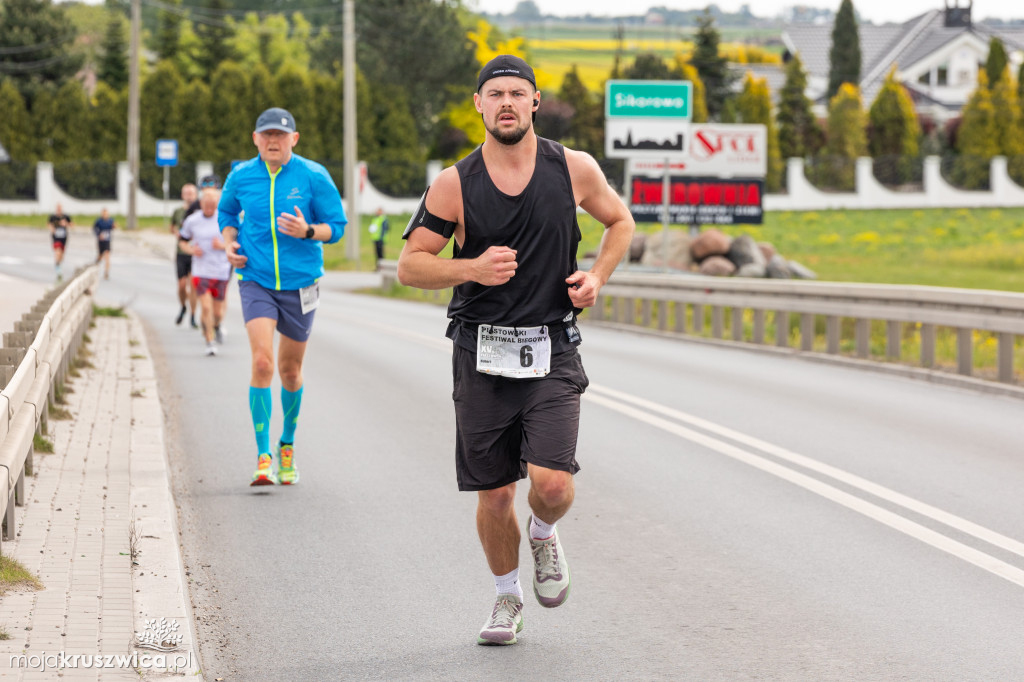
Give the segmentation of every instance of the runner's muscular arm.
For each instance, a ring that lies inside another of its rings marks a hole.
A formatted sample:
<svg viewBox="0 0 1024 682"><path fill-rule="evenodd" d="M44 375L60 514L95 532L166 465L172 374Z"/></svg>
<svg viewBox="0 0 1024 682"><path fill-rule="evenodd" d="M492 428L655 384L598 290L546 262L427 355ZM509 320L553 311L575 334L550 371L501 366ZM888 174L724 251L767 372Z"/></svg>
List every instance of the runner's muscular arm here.
<svg viewBox="0 0 1024 682"><path fill-rule="evenodd" d="M635 229L635 223L628 209L607 181L596 161L587 153L566 149L565 153L576 201L579 206L605 226L597 258L589 271L578 271L566 279L569 289L569 295L575 307L582 308L594 305L598 294L628 249Z"/></svg>
<svg viewBox="0 0 1024 682"><path fill-rule="evenodd" d="M438 256L450 240L422 226L414 229L406 241L398 262L398 279L402 284L423 289L441 289L472 281L488 286L497 286L505 283L514 276L517 265L515 251L505 246L491 246L476 259L445 259ZM455 238L461 244L465 238L461 212L462 196L458 171L451 166L438 176L427 195L426 206L428 211L439 218L456 223Z"/></svg>

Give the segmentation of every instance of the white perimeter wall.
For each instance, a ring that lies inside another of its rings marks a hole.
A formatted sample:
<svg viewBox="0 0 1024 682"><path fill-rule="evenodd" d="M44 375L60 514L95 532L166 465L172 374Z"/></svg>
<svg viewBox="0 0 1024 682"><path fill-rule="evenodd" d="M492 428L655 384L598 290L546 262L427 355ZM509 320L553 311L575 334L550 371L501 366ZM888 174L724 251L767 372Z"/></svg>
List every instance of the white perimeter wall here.
<svg viewBox="0 0 1024 682"><path fill-rule="evenodd" d="M847 193L824 192L812 186L805 176L803 159L793 158L787 162L787 194L765 194L763 204L765 211L810 210L976 207L1024 207L1024 190L1009 178L1005 157L995 157L991 163L991 191L967 191L954 188L941 177L939 156L924 159L923 192L895 192L884 187L872 175L872 158L858 158L856 169L856 191ZM116 199L82 200L67 195L55 182L52 163L42 162L37 165L37 188L35 200L0 200L0 214L51 214L58 202L69 215L99 215L102 208L108 208L115 215L127 215L130 174L127 162L118 163ZM371 184L365 173L365 164L361 163L358 205L361 213L371 214L381 207L386 214L413 213L420 198L397 198L384 195ZM178 203L179 188L171 188L172 198L167 202L139 191L136 205L138 217L169 216ZM196 168L197 179L212 172L212 163L200 162ZM442 170L439 162L430 162L427 171L428 182Z"/></svg>

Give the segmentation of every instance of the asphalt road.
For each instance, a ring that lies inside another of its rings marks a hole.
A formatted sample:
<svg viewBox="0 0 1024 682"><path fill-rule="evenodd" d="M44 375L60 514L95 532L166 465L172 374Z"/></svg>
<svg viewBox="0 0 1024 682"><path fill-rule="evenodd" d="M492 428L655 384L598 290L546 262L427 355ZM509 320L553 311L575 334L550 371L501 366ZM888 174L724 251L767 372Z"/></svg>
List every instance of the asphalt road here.
<svg viewBox="0 0 1024 682"><path fill-rule="evenodd" d="M474 532L475 496L455 490L449 349L443 308L349 293L350 277L328 277L306 363L306 386L296 445L302 480L296 488L249 489L255 451L246 404L249 356L236 297L231 301L227 340L217 358L206 358L197 331L175 326L172 264L155 253L120 254L115 240L113 275L96 293L100 302L129 305L144 319L161 376L174 480L205 676L210 680L444 679L943 680L1024 679L1024 505L1024 436L1020 401L841 367L583 326L583 359L592 383L583 403L576 504L558 527L573 571L573 596L561 609L543 610L528 597L518 646L478 647L473 641L493 602L493 586ZM0 272L36 282L49 277L48 252L20 233L3 232ZM519 518L526 520L525 484L519 489ZM275 403L273 437L279 432L280 402Z"/></svg>

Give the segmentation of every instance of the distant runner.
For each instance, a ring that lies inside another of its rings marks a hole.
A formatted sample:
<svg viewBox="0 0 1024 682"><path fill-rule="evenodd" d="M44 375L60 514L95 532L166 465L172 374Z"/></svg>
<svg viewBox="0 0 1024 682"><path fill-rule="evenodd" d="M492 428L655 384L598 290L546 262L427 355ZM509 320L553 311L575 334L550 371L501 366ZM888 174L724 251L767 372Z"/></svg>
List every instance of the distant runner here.
<svg viewBox="0 0 1024 682"><path fill-rule="evenodd" d="M98 254L96 263L104 262L104 278L109 280L110 266L111 244L112 233L116 226L115 221L111 218L107 208L103 208L100 217L96 219L93 226L93 230L97 240L97 244Z"/></svg>
<svg viewBox="0 0 1024 682"><path fill-rule="evenodd" d="M186 312L190 310L190 323L193 328L197 327L195 316L197 298L190 281L192 262L192 256L181 248L180 241L178 245L176 256L177 292L180 308L175 324L180 325L185 317ZM177 238L185 218L198 196L198 191L195 184L189 183L182 186L181 191L182 205L175 209L172 215L169 229Z"/></svg>
<svg viewBox="0 0 1024 682"><path fill-rule="evenodd" d="M221 192L213 188L203 189L200 201L201 210L186 217L180 231L179 240L182 250L192 255L192 286L200 302L202 330L206 344L206 354L212 356L218 354L214 341L220 341L217 331L223 317L225 300L231 270L218 222L217 207Z"/></svg>
<svg viewBox="0 0 1024 682"><path fill-rule="evenodd" d="M58 281L63 280L62 267L69 232L74 223L70 215L64 214L61 204L58 203L55 208L55 213L48 217L48 225L53 246L56 275Z"/></svg>

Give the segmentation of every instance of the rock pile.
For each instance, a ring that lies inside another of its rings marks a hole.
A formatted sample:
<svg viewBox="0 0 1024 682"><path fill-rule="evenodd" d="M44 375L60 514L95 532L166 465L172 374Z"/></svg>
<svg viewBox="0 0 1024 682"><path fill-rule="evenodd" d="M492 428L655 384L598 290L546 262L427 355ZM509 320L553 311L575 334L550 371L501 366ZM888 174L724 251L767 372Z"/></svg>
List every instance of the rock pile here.
<svg viewBox="0 0 1024 682"><path fill-rule="evenodd" d="M653 267L669 267L673 269L695 271L705 275L722 276L817 279L816 273L797 262L789 260L778 254L772 245L764 242L758 243L750 235L743 235L733 238L716 229L706 229L693 238L684 230L669 230L667 234L658 233L636 236L630 250L630 261Z"/></svg>

